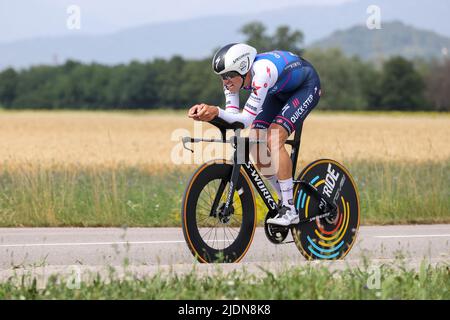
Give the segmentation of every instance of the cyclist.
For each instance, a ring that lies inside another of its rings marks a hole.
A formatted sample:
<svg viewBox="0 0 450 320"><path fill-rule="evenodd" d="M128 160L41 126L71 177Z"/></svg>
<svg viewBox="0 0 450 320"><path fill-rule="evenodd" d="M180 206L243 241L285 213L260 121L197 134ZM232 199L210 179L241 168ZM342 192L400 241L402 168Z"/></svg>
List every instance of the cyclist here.
<svg viewBox="0 0 450 320"><path fill-rule="evenodd" d="M271 224L285 226L298 223L299 217L293 202L293 189L292 162L285 147L285 141L299 126L309 113L318 103L321 93L320 79L313 66L306 60L290 52L284 51L272 51L258 54L256 49L246 44L240 43L233 43L225 46L215 53L212 62L212 66L215 73L221 76L226 100L225 109L201 103L193 106L189 109L188 116L198 121L210 121L218 116L228 122L242 122L246 128L251 124L251 128L256 130L256 136L260 137L260 130L267 131L267 146L271 156L271 160L278 164L276 174L265 176L276 191L281 201L281 207L277 216L266 222ZM244 106L243 111L239 112L239 89L251 90L251 94ZM257 162L258 169L262 165Z"/></svg>

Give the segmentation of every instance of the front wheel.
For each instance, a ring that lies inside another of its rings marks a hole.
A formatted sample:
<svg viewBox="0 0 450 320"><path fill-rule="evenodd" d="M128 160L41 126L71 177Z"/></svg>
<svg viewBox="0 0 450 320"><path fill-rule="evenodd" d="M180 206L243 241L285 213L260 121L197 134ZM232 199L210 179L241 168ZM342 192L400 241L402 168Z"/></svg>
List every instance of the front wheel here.
<svg viewBox="0 0 450 320"><path fill-rule="evenodd" d="M229 190L229 183L232 173L233 165L222 160L214 160L203 165L194 173L187 186L182 204L182 227L184 236L190 250L197 260L204 263L217 262L237 262L241 260L248 250L252 241L256 227L256 218L254 194L246 174L241 170L236 188L233 197L233 203L231 207L231 214L227 216L223 215L223 210ZM212 209L216 203L215 211Z"/></svg>
<svg viewBox="0 0 450 320"><path fill-rule="evenodd" d="M331 260L344 258L355 242L360 220L360 211L359 198L356 185L350 174L344 166L333 160L321 159L310 164L302 171L297 179L307 182L318 190L320 195L336 205L337 209L336 215L314 220L311 222L299 224L291 228L295 244L305 258L309 260L322 259ZM319 202L302 184L297 184L294 194L294 201L301 220L310 217L323 213L319 207Z"/></svg>

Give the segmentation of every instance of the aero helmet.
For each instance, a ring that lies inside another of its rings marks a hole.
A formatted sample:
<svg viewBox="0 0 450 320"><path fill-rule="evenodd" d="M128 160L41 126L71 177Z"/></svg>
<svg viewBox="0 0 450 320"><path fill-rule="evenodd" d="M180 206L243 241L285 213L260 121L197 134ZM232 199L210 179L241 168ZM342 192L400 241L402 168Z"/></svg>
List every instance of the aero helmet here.
<svg viewBox="0 0 450 320"><path fill-rule="evenodd" d="M213 58L212 62L212 66L215 73L223 77L227 75L231 75L237 72L243 79L250 69L252 65L257 53L256 49L246 44L240 43L233 43L225 46L216 52Z"/></svg>

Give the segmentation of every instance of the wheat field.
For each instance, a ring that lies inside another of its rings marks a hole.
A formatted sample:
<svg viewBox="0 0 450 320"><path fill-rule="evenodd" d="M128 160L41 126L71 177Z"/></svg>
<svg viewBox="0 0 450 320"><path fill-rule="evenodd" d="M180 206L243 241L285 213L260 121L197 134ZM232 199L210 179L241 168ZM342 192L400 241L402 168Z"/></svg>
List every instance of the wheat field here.
<svg viewBox="0 0 450 320"><path fill-rule="evenodd" d="M175 166L180 151L189 156L191 152L183 151L178 138L183 135L208 136L217 136L218 132L211 125L197 123L187 118L185 112L141 112L137 113L79 112L4 112L0 113L0 163L9 167L38 164L42 166L67 165L107 167L113 165L139 166L144 168L153 169L163 166ZM415 114L368 114L312 113L305 121L302 138L300 161L306 163L319 158L332 158L338 161L355 160L363 160L397 162L436 162L450 160L450 114ZM210 153L202 153L201 159L191 158L200 162L206 159ZM198 144L195 148L197 154L207 146ZM195 126L202 126L202 130Z"/></svg>

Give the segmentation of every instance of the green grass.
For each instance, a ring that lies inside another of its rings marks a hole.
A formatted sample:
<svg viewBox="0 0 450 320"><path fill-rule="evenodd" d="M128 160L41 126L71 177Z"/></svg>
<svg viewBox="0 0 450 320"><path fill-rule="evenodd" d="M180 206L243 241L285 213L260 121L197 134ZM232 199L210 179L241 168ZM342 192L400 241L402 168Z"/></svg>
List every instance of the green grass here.
<svg viewBox="0 0 450 320"><path fill-rule="evenodd" d="M348 166L358 185L360 193L362 222L366 224L400 224L423 223L450 223L450 161L434 163L423 163L419 164L411 163L400 164L396 163L350 163Z"/></svg>
<svg viewBox="0 0 450 320"><path fill-rule="evenodd" d="M4 169L0 176L0 226L41 226L45 227L56 226L171 226L179 225L179 209L181 205L181 198L184 191L186 180L185 174L175 171L160 173L152 173L135 168L108 169L84 168L80 169L70 168L62 169L49 169L25 170L20 171Z"/></svg>
<svg viewBox="0 0 450 320"><path fill-rule="evenodd" d="M151 172L139 168L127 167L112 169L84 168L29 168L12 169L3 164L0 171L0 226L31 226L35 227L68 226L180 226L180 210L183 193L192 170L176 170L170 169ZM450 161L447 162L431 163L349 162L344 164L354 176L360 190L361 224L450 223ZM264 218L265 211L259 199L258 214L260 221Z"/></svg>
<svg viewBox="0 0 450 320"><path fill-rule="evenodd" d="M60 276L52 276L43 286L39 286L36 280L28 276L11 278L0 284L0 299L195 299L302 299L450 299L450 270L448 265L433 266L422 263L419 270L409 269L405 267L392 265L381 265L378 269L363 267L332 271L328 268L316 265L292 268L278 274L264 269L262 276L245 271L235 271L224 275L219 271L212 275L201 275L194 270L184 275L178 275L174 273L158 274L141 278L134 278L130 275L122 280L114 276L114 272L105 278L97 274L88 281L81 282L78 286L68 286L66 280Z"/></svg>

